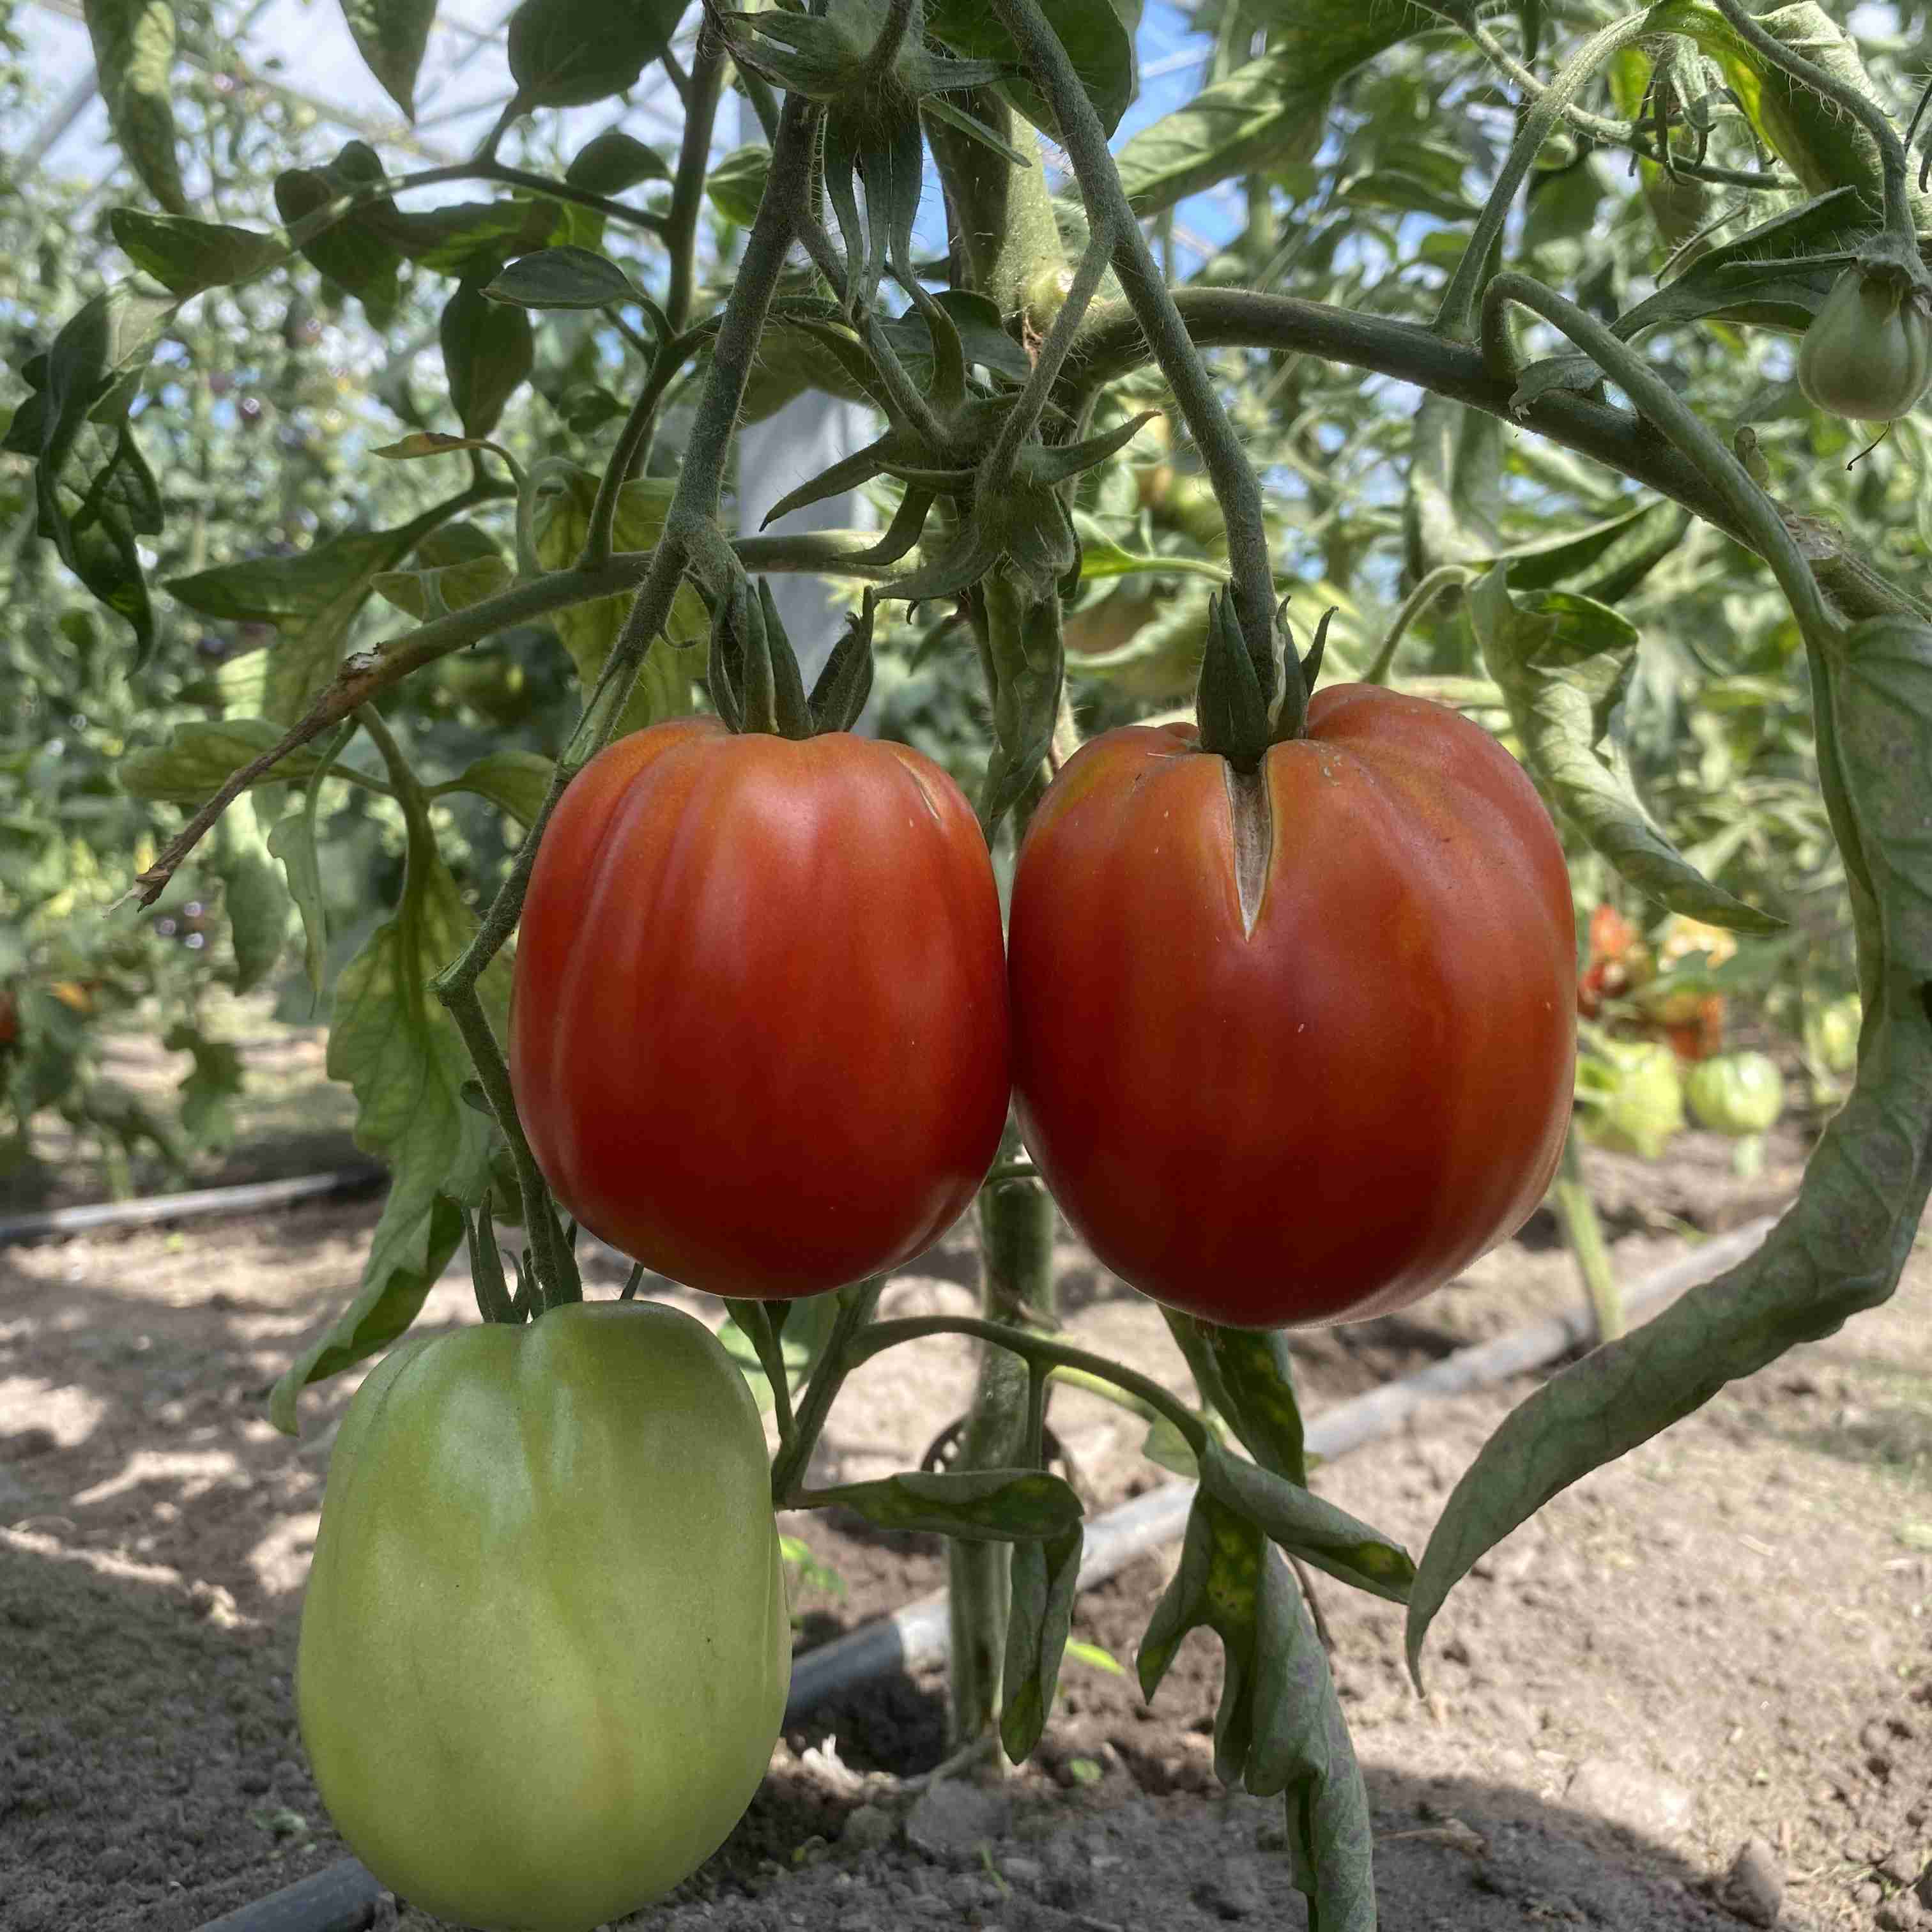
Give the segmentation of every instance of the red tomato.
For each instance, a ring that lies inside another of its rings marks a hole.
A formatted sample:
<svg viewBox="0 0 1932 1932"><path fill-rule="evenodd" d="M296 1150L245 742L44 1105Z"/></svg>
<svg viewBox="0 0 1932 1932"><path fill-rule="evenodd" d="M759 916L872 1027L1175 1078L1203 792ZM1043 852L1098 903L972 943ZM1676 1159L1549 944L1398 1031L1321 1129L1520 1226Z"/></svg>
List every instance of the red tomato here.
<svg viewBox="0 0 1932 1932"><path fill-rule="evenodd" d="M1443 707L1359 685L1329 688L1312 701L1306 738L1275 746L1245 784L1186 726L1113 730L1069 760L1036 812L1018 860L1009 924L1016 1097L1026 1142L1062 1208L1109 1269L1156 1300L1222 1324L1262 1328L1362 1318L1413 1301L1516 1228L1538 1204L1561 1154L1572 1102L1576 949L1569 885L1558 839L1529 779L1487 734ZM1247 918L1237 878L1237 820L1250 833Z"/></svg>
<svg viewBox="0 0 1932 1932"><path fill-rule="evenodd" d="M512 1079L531 1148L560 1202L592 1232L670 1278L718 1294L784 1299L822 1292L905 1261L931 1244L968 1205L997 1150L1009 1096L1009 1034L998 899L984 837L952 781L916 751L838 734L804 740L729 734L716 718L687 718L656 725L610 746L571 784L552 817L532 871L516 956L510 1048Z"/></svg>

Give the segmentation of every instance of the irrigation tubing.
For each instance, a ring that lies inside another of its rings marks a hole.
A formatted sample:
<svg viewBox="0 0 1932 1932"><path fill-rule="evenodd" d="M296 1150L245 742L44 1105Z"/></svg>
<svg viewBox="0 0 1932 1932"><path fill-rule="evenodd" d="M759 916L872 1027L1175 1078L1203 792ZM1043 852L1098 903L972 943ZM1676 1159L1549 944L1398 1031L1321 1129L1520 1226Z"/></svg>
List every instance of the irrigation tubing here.
<svg viewBox="0 0 1932 1932"><path fill-rule="evenodd" d="M386 1170L372 1164L360 1166L298 1178L55 1209L0 1220L0 1246L40 1241L101 1228L146 1226L184 1220L246 1214L312 1199L370 1191L387 1182Z"/></svg>
<svg viewBox="0 0 1932 1932"><path fill-rule="evenodd" d="M1418 1371L1346 1401L1317 1415L1306 1428L1308 1450L1329 1460L1403 1429L1428 1403L1491 1386L1553 1362L1591 1337L1593 1316L1581 1304L1571 1310L1526 1324L1492 1341L1459 1350ZM843 1691L945 1658L950 1646L946 1594L941 1591L919 1599L850 1635L806 1652L795 1662L784 1723L793 1726L812 1708ZM351 1858L202 1927L201 1932L361 1932L371 1923L382 1888L359 1862ZM1136 1558L1182 1534L1196 1485L1174 1480L1114 1510L1087 1526L1079 1586L1086 1588L1112 1577ZM1625 1312L1633 1318L1646 1313L1739 1262L1762 1243L1778 1217L1767 1215L1702 1244L1636 1284L1624 1294Z"/></svg>

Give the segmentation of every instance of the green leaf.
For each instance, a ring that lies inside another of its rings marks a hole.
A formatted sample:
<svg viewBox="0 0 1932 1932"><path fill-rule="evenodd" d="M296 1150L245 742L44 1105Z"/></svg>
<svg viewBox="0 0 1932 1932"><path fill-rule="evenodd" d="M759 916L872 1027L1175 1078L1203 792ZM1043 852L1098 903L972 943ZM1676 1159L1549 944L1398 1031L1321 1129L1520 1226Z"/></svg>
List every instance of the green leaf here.
<svg viewBox="0 0 1932 1932"><path fill-rule="evenodd" d="M1870 220L1882 213L1882 163L1875 138L1860 122L1748 46L1727 20L1704 0L1666 0L1651 8L1648 23L1658 32L1684 34L1717 61L1738 107L1765 141L1812 194L1850 185L1860 191ZM1870 101L1884 98L1862 62L1856 40L1816 0L1786 0L1786 4L1752 10L1762 28L1785 48L1799 55ZM1918 226L1932 226L1932 197L1920 191L1910 196Z"/></svg>
<svg viewBox="0 0 1932 1932"><path fill-rule="evenodd" d="M394 319L400 300L399 275L402 251L382 230L379 199L309 234L308 226L341 198L374 188L387 179L380 158L366 143L352 140L326 168L286 170L276 177L274 191L278 212L292 233L301 229L300 251L320 273L361 302L372 326L381 331Z"/></svg>
<svg viewBox="0 0 1932 1932"><path fill-rule="evenodd" d="M1497 565L1482 579L1470 597L1470 610L1489 673L1502 690L1529 765L1576 830L1634 885L1671 910L1738 932L1764 934L1779 930L1784 922L1738 900L1708 880L1677 853L1643 806L1619 750L1600 748L1630 670L1637 634L1616 611L1569 593L1545 592L1516 600L1507 586L1507 566Z"/></svg>
<svg viewBox="0 0 1932 1932"><path fill-rule="evenodd" d="M1067 53L1108 134L1112 135L1135 91L1137 78L1131 26L1107 0L1043 0L1042 11ZM974 0L934 0L926 15L926 31L962 56L1000 62L1018 73L1023 66L1018 47L990 8ZM1057 139L1059 126L1047 104L1028 82L1016 77L1003 88L1028 120Z"/></svg>
<svg viewBox="0 0 1932 1932"><path fill-rule="evenodd" d="M256 231L170 214L155 214L121 207L110 212L110 226L117 243L135 265L182 299L210 287L237 284L277 266L288 257L288 249L280 238Z"/></svg>
<svg viewBox="0 0 1932 1932"><path fill-rule="evenodd" d="M1215 1727L1215 1771L1225 1784L1259 1796L1284 1796L1292 1882L1310 1899L1309 1924L1324 1932L1375 1932L1372 1834L1366 1792L1320 1640L1286 1563L1255 1528L1202 1490L1191 1508L1179 1569L1154 1610L1138 1654L1139 1681L1149 1702L1188 1633L1204 1625L1222 1640L1226 1664Z"/></svg>
<svg viewBox="0 0 1932 1932"><path fill-rule="evenodd" d="M1231 1426L1243 1444L1262 1467L1305 1489L1307 1472L1303 1422L1294 1388L1292 1356L1286 1334L1281 1330L1240 1330L1169 1311L1162 1311L1202 1386L1202 1392Z"/></svg>
<svg viewBox="0 0 1932 1932"><path fill-rule="evenodd" d="M554 769L553 760L534 752L504 748L488 754L472 763L456 777L434 788L432 795L440 796L458 790L484 796L526 826L533 824L551 782Z"/></svg>
<svg viewBox="0 0 1932 1932"><path fill-rule="evenodd" d="M236 970L235 991L244 994L261 983L280 958L286 934L290 899L277 867L265 850L250 848L241 851L220 870L224 884L224 908L229 916Z"/></svg>
<svg viewBox="0 0 1932 1932"><path fill-rule="evenodd" d="M1325 134L1330 96L1337 83L1356 67L1406 38L1438 25L1418 9L1348 0L1280 0L1262 10L1268 26L1269 50L1129 140L1116 157L1122 181L1137 214L1144 218L1171 207L1189 196L1237 176L1312 160Z"/></svg>
<svg viewBox="0 0 1932 1932"><path fill-rule="evenodd" d="M1074 526L1082 542L1081 573L1082 581L1100 580L1142 573L1195 577L1219 586L1230 580L1226 562L1178 554L1168 555L1131 553L1108 536L1095 518L1077 508L1073 513Z"/></svg>
<svg viewBox="0 0 1932 1932"><path fill-rule="evenodd" d="M624 272L608 257L580 247L566 244L526 255L501 270L482 291L492 302L534 309L592 310L639 300L640 292Z"/></svg>
<svg viewBox="0 0 1932 1932"><path fill-rule="evenodd" d="M1563 1489L1694 1412L1730 1382L1756 1372L1798 1343L1820 1340L1892 1295L1912 1251L1932 1184L1932 1023L1924 992L1932 976L1932 848L1926 837L1924 800L1932 784L1932 630L1910 620L1877 619L1858 624L1824 659L1818 726L1821 761L1834 767L1848 802L1849 821L1838 826L1855 901L1876 911L1859 920L1859 967L1866 1013L1852 1094L1828 1122L1808 1163L1798 1198L1760 1248L1738 1265L1691 1290L1642 1327L1570 1366L1512 1412L1457 1483L1426 1550L1410 1600L1407 1653L1414 1673L1433 1616L1474 1562Z"/></svg>
<svg viewBox="0 0 1932 1932"><path fill-rule="evenodd" d="M618 727L620 732L632 731L665 718L686 714L693 708L692 683L698 662L682 647L709 644L711 620L694 588L687 582L678 589L664 637L653 644L635 690ZM580 551L599 479L590 472L556 466L548 470L540 488L532 526L537 556L546 570L566 568ZM586 693L595 686L632 599L629 592L573 606L557 614L553 621ZM613 534L619 550L646 550L656 545L675 490L674 483L656 478L634 478L622 486Z"/></svg>
<svg viewBox="0 0 1932 1932"><path fill-rule="evenodd" d="M178 1086L179 1116L183 1130L192 1140L202 1145L226 1143L232 1139L235 1130L231 1101L242 1091L245 1080L240 1052L230 1042L212 1040L191 1024L177 1022L163 1037L162 1045L168 1052L190 1052L194 1064Z"/></svg>
<svg viewBox="0 0 1932 1932"><path fill-rule="evenodd" d="M1253 1523L1286 1551L1363 1590L1393 1602L1406 1602L1415 1567L1402 1547L1291 1480L1226 1453L1210 1442L1200 1466L1202 1487L1229 1508Z"/></svg>
<svg viewBox="0 0 1932 1932"><path fill-rule="evenodd" d="M1649 328L1707 319L1733 321L1802 332L1822 307L1841 272L1835 266L1792 266L1793 260L1855 247L1869 232L1869 225L1856 188L1836 188L1797 208L1787 211L1702 254L1695 262L1618 318L1615 332L1630 341Z"/></svg>
<svg viewBox="0 0 1932 1932"><path fill-rule="evenodd" d="M490 300L476 284L464 282L452 293L441 312L440 338L452 401L466 437L486 437L495 428L509 399L528 378L534 365L534 337L530 319L520 309Z"/></svg>
<svg viewBox="0 0 1932 1932"><path fill-rule="evenodd" d="M407 1330L464 1239L462 1210L457 1203L437 1195L426 1211L410 1213L393 1192L373 1234L358 1295L323 1334L302 1349L270 1392L268 1418L276 1429L292 1437L299 1433L298 1398L304 1388L333 1376L377 1353Z"/></svg>
<svg viewBox="0 0 1932 1932"><path fill-rule="evenodd" d="M1516 592L1560 587L1600 603L1615 604L1635 589L1658 565L1676 550L1690 522L1690 512L1673 502L1651 498L1622 513L1578 532L1567 532L1510 548L1504 554L1510 588Z"/></svg>
<svg viewBox="0 0 1932 1932"><path fill-rule="evenodd" d="M327 948L326 914L314 818L306 802L310 790L302 806L288 813L270 829L266 842L268 852L281 863L289 894L302 921L304 946L304 966L313 995L319 1000L322 991Z"/></svg>
<svg viewBox="0 0 1932 1932"><path fill-rule="evenodd" d="M514 577L508 564L500 555L494 554L430 569L385 572L372 578L372 587L377 594L420 622L427 622L495 596L510 586Z"/></svg>
<svg viewBox="0 0 1932 1932"><path fill-rule="evenodd" d="M1008 1468L946 1472L908 1472L872 1482L844 1485L811 1492L813 1507L842 1506L880 1527L897 1531L934 1532L972 1542L1058 1538L1078 1526L1083 1515L1078 1497L1063 1479L1039 1470Z"/></svg>
<svg viewBox="0 0 1932 1932"><path fill-rule="evenodd" d="M768 146L760 143L739 147L715 163L705 177L705 192L721 215L741 227L748 228L754 223L769 175L771 156Z"/></svg>
<svg viewBox="0 0 1932 1932"><path fill-rule="evenodd" d="M508 63L518 88L518 110L585 105L626 91L636 84L646 64L664 52L682 14L682 0L630 0L615 6L606 0L524 0L509 18L507 35Z"/></svg>
<svg viewBox="0 0 1932 1932"><path fill-rule="evenodd" d="M1490 560L1507 547L1500 532L1503 508L1502 476L1509 432L1498 418L1432 393L1424 396L1416 412L1403 514L1406 563L1410 578L1418 581L1441 566Z"/></svg>
<svg viewBox="0 0 1932 1932"><path fill-rule="evenodd" d="M365 1358L406 1330L464 1236L461 1208L479 1204L489 1179L490 1121L463 1103L460 1091L472 1068L459 1034L428 984L467 944L476 922L426 832L412 823L401 904L342 971L334 994L326 1067L332 1078L350 1082L358 1100L357 1144L388 1165L392 1185L357 1298L325 1335L305 1348L274 1388L270 1419L286 1433L296 1432L296 1399L302 1388ZM501 956L486 970L478 990L500 1038L507 1029L510 970Z"/></svg>
<svg viewBox="0 0 1932 1932"><path fill-rule="evenodd" d="M100 92L115 138L141 182L164 210L186 215L190 206L178 170L172 102L176 33L176 15L166 0L83 0L82 10L92 42Z"/></svg>
<svg viewBox="0 0 1932 1932"><path fill-rule="evenodd" d="M175 726L164 745L133 752L122 762L116 775L122 788L131 796L181 805L199 806L225 784L232 773L277 743L284 734L283 728L261 718L238 718L214 722L193 721ZM261 783L300 782L314 772L318 762L314 752L304 748L289 754Z"/></svg>
<svg viewBox="0 0 1932 1932"><path fill-rule="evenodd" d="M344 16L359 52L372 74L412 124L415 118L414 88L436 13L435 0L341 0Z"/></svg>
<svg viewBox="0 0 1932 1932"><path fill-rule="evenodd" d="M1011 1600L1001 1689L1000 1736L1007 1759L1016 1764L1024 1760L1037 1744L1050 1712L1068 1639L1083 1546L1082 1530L1078 1523L1063 1534L1048 1539L1022 1540L1013 1547L1010 1569Z"/></svg>
<svg viewBox="0 0 1932 1932"><path fill-rule="evenodd" d="M1064 671L1060 598L1051 594L1022 602L1020 594L1002 579L999 601L1018 606L1011 616L995 614L989 626L994 684L993 719L995 742L976 807L983 826L994 827L1037 778L1057 721Z"/></svg>
<svg viewBox="0 0 1932 1932"><path fill-rule="evenodd" d="M248 560L170 580L166 587L178 600L204 616L224 621L261 621L275 625L280 634L270 656L262 709L270 719L285 724L294 723L335 676L353 622L374 589L376 578L399 566L418 543L448 518L448 508L436 508L404 525L388 530L352 533L326 541L293 557Z"/></svg>
<svg viewBox="0 0 1932 1932"><path fill-rule="evenodd" d="M92 593L128 621L136 636L136 668L144 663L155 639L152 613L136 539L160 532L164 520L160 491L126 422L126 413L162 332L179 306L175 298L139 280L117 283L88 302L64 325L48 352L28 358L20 371L34 392L18 407L1 447L33 460L38 532Z"/></svg>
<svg viewBox="0 0 1932 1932"><path fill-rule="evenodd" d="M656 152L620 129L613 128L596 137L577 154L568 166L564 179L572 185L607 196L618 196L640 182L670 178L670 167Z"/></svg>

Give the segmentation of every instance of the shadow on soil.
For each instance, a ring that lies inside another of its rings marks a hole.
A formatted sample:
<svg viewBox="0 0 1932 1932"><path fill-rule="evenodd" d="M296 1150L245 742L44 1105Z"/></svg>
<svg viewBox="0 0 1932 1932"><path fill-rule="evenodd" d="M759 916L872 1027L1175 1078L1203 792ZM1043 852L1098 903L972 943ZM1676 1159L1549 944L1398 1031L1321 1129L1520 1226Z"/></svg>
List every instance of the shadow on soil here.
<svg viewBox="0 0 1932 1932"><path fill-rule="evenodd" d="M293 1722L292 1622L252 1622L161 1573L16 1531L0 1536L0 1924L15 1932L77 1927L183 1932L344 1856L309 1781ZM1118 1744L1054 1725L1032 1770L1006 1787L986 1836L949 1861L894 1840L859 1852L838 1844L847 1819L872 1793L799 1759L832 1737L846 1766L909 1774L932 1768L943 1751L943 1700L937 1680L896 1676L831 1701L809 1715L725 1848L658 1912L633 1922L643 1926L888 1925L921 1895L950 1900L970 1873L1025 1914L980 1921L1023 1926L1186 1926L1247 1917L1291 1928L1305 1923L1280 1851L1280 1806L1225 1795L1208 1774L1202 1750L1168 1747L1212 1721L1204 1706L1164 1694L1156 1712L1126 1702L1108 1726ZM1620 1840L1596 1821L1510 1787L1460 1778L1420 1780L1370 1765L1385 1924L1460 1929L1582 1922L1646 1932L1717 1923L1696 1892L1702 1876L1664 1845Z"/></svg>

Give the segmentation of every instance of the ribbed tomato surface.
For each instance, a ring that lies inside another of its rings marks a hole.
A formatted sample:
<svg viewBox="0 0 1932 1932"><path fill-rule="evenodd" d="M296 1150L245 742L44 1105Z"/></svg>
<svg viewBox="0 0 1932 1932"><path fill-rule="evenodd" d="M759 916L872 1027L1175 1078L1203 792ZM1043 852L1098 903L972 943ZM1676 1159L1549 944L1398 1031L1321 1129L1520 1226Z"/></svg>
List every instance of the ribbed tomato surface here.
<svg viewBox="0 0 1932 1932"><path fill-rule="evenodd" d="M1560 1154L1571 1106L1576 991L1575 934L1568 874L1555 829L1526 775L1487 733L1442 706L1375 687L1334 686L1312 700L1306 737L1271 748L1245 785L1185 727L1120 729L1092 741L1066 764L1034 814L1018 862L1009 927L1016 1096L1025 1140L1064 1210L1110 1270L1155 1299L1222 1324L1264 1328L1360 1319L1413 1301L1517 1228L1539 1203ZM1252 833L1246 913L1237 878L1237 820Z"/></svg>
<svg viewBox="0 0 1932 1932"><path fill-rule="evenodd" d="M534 865L518 943L509 1052L513 1086L532 1150L560 1202L593 1233L669 1277L718 1294L785 1298L821 1292L907 1260L932 1243L968 1204L996 1150L1009 1096L1009 1024L998 896L985 842L968 803L940 769L912 749L835 733L803 741L728 732L714 718L665 722L614 743L584 770L560 800Z"/></svg>

